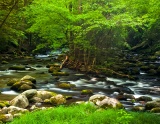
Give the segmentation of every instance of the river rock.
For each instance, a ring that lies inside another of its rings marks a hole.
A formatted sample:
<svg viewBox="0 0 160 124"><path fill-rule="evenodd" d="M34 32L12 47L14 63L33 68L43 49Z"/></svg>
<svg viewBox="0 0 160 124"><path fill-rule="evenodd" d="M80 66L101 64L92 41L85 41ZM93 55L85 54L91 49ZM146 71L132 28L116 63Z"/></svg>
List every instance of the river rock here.
<svg viewBox="0 0 160 124"><path fill-rule="evenodd" d="M50 98L50 100L51 104L56 105L58 105L66 103L66 100L64 96L60 94L57 95Z"/></svg>
<svg viewBox="0 0 160 124"><path fill-rule="evenodd" d="M11 114L1 114L0 117L0 121L4 122L2 123L9 122L13 121L13 115Z"/></svg>
<svg viewBox="0 0 160 124"><path fill-rule="evenodd" d="M69 76L69 73L65 72L53 72L52 75L55 76Z"/></svg>
<svg viewBox="0 0 160 124"><path fill-rule="evenodd" d="M11 86L20 80L16 78L14 78L12 79L7 82L7 86Z"/></svg>
<svg viewBox="0 0 160 124"><path fill-rule="evenodd" d="M19 95L12 100L10 101L10 105L13 106L15 106L21 108L26 108L29 104L29 102L26 96L21 94Z"/></svg>
<svg viewBox="0 0 160 124"><path fill-rule="evenodd" d="M28 80L35 84L36 83L36 79L33 77L29 75L24 76L22 79L21 77L21 81Z"/></svg>
<svg viewBox="0 0 160 124"><path fill-rule="evenodd" d="M68 89L75 88L77 86L75 84L71 84L67 82L60 82L59 84L58 82L58 87L64 89Z"/></svg>
<svg viewBox="0 0 160 124"><path fill-rule="evenodd" d="M20 108L15 106L11 106L7 108L8 112L8 114L12 114L12 115L20 113L23 113L30 112L26 109Z"/></svg>
<svg viewBox="0 0 160 124"><path fill-rule="evenodd" d="M150 113L151 112L156 113L160 113L160 107L158 107L151 109Z"/></svg>
<svg viewBox="0 0 160 124"><path fill-rule="evenodd" d="M34 97L37 93L37 90L33 89L29 90L27 90L22 93L22 95L24 95L29 99L33 98L33 95Z"/></svg>
<svg viewBox="0 0 160 124"><path fill-rule="evenodd" d="M152 98L148 96L141 96L135 100L139 101L143 101L147 102L148 101L152 101Z"/></svg>
<svg viewBox="0 0 160 124"><path fill-rule="evenodd" d="M53 96L57 95L55 94L57 93L46 91L37 91L37 93L36 97L38 97L42 99L42 100L49 99Z"/></svg>
<svg viewBox="0 0 160 124"><path fill-rule="evenodd" d="M146 111L147 110L150 110L154 108L160 107L160 99L155 99L155 100L147 102L145 106Z"/></svg>
<svg viewBox="0 0 160 124"><path fill-rule="evenodd" d="M91 96L89 99L89 101L94 103L96 105L103 108L123 108L123 106L117 99L111 98L107 96L99 94L98 94Z"/></svg>
<svg viewBox="0 0 160 124"><path fill-rule="evenodd" d="M11 89L17 91L23 91L31 89L35 89L37 87L29 80L22 80L17 82L11 86Z"/></svg>
<svg viewBox="0 0 160 124"><path fill-rule="evenodd" d="M19 65L15 65L8 68L10 70L26 70L25 67L26 66Z"/></svg>
<svg viewBox="0 0 160 124"><path fill-rule="evenodd" d="M93 91L89 89L85 89L81 91L81 95L92 95L93 93Z"/></svg>

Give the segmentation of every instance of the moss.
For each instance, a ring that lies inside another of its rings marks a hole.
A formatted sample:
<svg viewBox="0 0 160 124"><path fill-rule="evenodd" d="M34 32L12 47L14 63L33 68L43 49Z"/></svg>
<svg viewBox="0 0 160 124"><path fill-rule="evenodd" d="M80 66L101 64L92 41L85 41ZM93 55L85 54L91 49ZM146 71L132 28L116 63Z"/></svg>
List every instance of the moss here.
<svg viewBox="0 0 160 124"><path fill-rule="evenodd" d="M148 71L149 75L153 75L157 74L157 71L153 69L151 69Z"/></svg>
<svg viewBox="0 0 160 124"><path fill-rule="evenodd" d="M93 93L93 91L88 89L84 89L86 90L82 90L81 93L83 95L92 95Z"/></svg>

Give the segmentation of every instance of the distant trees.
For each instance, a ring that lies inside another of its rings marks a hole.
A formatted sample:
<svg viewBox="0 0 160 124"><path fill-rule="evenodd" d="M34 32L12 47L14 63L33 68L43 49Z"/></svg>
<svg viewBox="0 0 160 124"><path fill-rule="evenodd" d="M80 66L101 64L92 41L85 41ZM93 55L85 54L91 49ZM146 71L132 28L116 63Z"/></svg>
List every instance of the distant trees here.
<svg viewBox="0 0 160 124"><path fill-rule="evenodd" d="M116 49L120 50L125 48L130 49L131 47L138 48L143 48L144 46L148 46L152 49L160 50L160 38L159 34L160 26L160 17L159 12L160 2L157 0L134 0L130 1L122 0L57 0L9 0L4 1L4 0L0 2L0 19L2 23L0 23L0 36L1 44L7 42L13 43L19 47L23 44L28 44L32 46L37 46L33 52L41 50L46 49L52 50L66 45L70 48L70 55L79 62L83 63L86 67L89 65L99 64L103 64L105 60L112 56Z"/></svg>

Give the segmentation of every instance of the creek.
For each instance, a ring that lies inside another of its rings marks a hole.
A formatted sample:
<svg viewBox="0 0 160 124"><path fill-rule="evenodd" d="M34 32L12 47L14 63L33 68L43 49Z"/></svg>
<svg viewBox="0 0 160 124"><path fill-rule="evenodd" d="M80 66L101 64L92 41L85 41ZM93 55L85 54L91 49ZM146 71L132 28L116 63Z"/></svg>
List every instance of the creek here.
<svg viewBox="0 0 160 124"><path fill-rule="evenodd" d="M10 87L6 85L6 82L13 78L17 78L21 79L24 75L29 75L36 78L37 83L36 84L37 89L40 90L54 91L54 92L70 96L74 99L69 100L72 101L77 101L88 100L89 96L87 95L81 95L81 90L86 89L94 90L93 91L94 94L103 94L112 97L116 97L121 92L132 94L136 99L140 96L149 96L153 98L153 99L158 98L159 98L160 90L160 81L158 76L148 76L146 73L142 72L138 75L139 79L138 81L133 81L125 79L121 79L117 78L109 77L102 76L98 78L93 76L94 75L87 75L77 71L68 69L69 68L64 68L61 70L67 72L71 75L67 76L59 76L58 78L48 73L48 68L46 68L46 65L54 62L55 59L60 52L56 53L51 56L45 55L40 55L36 56L32 59L16 59L11 61L7 64L1 64L0 67L0 88L1 92L0 96L0 100L10 100L14 98L15 96L19 94L19 93L12 90L10 90ZM59 82L68 82L68 83L76 85L76 88L68 89L64 89L58 88L56 84ZM26 70L22 71L8 70L8 68L13 65L25 65L26 69ZM124 105L126 108L128 108L140 103L133 103L129 100L120 100ZM30 68L36 69L33 71L29 71ZM155 62L156 64L160 64L160 63Z"/></svg>

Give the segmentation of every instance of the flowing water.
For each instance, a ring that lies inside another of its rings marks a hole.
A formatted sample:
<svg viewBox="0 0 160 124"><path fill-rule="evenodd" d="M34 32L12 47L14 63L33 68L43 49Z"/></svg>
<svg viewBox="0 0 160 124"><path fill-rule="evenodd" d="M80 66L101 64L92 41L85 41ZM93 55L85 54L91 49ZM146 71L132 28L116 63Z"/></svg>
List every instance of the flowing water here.
<svg viewBox="0 0 160 124"><path fill-rule="evenodd" d="M72 95L74 99L81 100L87 100L89 96L83 95L81 95L81 90L84 89L88 89L93 90L94 95L95 94L103 94L111 97L115 97L120 93L118 92L122 91L126 93L133 94L137 99L137 97L147 95L145 96L150 96L154 99L159 97L160 91L160 81L158 77L155 77L149 76L145 73L141 72L139 76L140 80L136 81L132 81L128 80L102 76L102 78L97 78L93 76L84 74L76 71L65 68L61 70L64 71L71 73L70 74L69 76L61 76L57 79L49 73L48 72L48 67L47 69L45 65L53 63L55 58L58 57L55 55L51 56L51 57L47 55L39 55L34 57L34 59L24 59L14 60L10 62L8 63L10 64L1 64L0 67L0 88L1 92L0 96L0 100L10 100L20 93L10 90L10 88L6 84L7 81L13 78L19 78L19 79L26 75L28 75L32 76L36 78L37 82L36 86L38 90L45 90L52 91L66 95ZM76 85L76 88L68 89L62 89L57 87L57 82L68 82L68 83ZM23 65L27 66L25 71L20 71L8 70L8 68L13 65ZM128 101L120 101L126 106L131 106L135 105ZM31 71L29 71L29 68L33 68L37 70Z"/></svg>

